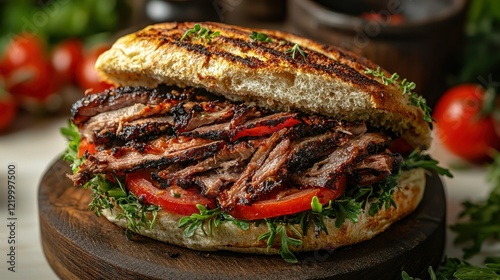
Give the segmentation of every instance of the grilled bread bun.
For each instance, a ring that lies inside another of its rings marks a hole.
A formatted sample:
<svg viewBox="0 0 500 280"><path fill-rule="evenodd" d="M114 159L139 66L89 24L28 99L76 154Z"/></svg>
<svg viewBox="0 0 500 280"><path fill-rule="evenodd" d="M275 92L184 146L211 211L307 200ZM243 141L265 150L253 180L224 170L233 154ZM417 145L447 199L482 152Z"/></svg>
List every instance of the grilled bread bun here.
<svg viewBox="0 0 500 280"><path fill-rule="evenodd" d="M367 211L360 215L356 224L347 219L339 229L335 225L335 219L324 219L328 234L322 232L317 238L312 223L306 235L301 238L302 246L289 246L292 252L310 251L324 249L333 249L358 243L372 238L386 229L392 224L414 211L421 201L425 187L425 174L423 169L416 169L403 172L393 198L398 208L391 207L380 211L375 216L370 216ZM183 234L184 228L178 228L178 222L183 216L166 212L160 211L157 218L157 223L153 229L140 229L139 234L167 243L202 251L210 251L223 250L247 253L272 254L278 254L278 244L266 250L266 241L259 241L258 236L268 231L267 224L261 223L257 226L251 222L249 230L244 230L230 222L221 223L210 232L208 228L204 228L205 234L202 229L198 228L193 236L188 237ZM110 221L125 229L128 222L124 219L115 219L120 212L120 207L115 206L113 210L105 209L102 214ZM289 236L295 236L292 230L288 229ZM302 231L296 225L298 232Z"/></svg>
<svg viewBox="0 0 500 280"><path fill-rule="evenodd" d="M193 28L196 24L191 22L179 23L174 22L153 25L137 32L120 38L108 51L101 55L96 64L96 69L105 80L119 86L143 86L154 87L162 83L203 88L232 100L256 102L260 106L282 110L294 109L308 113L315 113L351 121L363 120L373 126L391 130L401 136L411 145L425 149L430 145L430 125L423 120L423 113L421 109L410 104L409 98L393 85L384 85L380 79L364 73L367 68L377 69L377 65L352 53L330 45L321 44L292 34L278 31L245 28L218 23L208 22L199 24L204 28L208 28L212 32L219 31L219 35L209 40L192 36L181 40L186 31ZM273 42L264 42L253 40L249 36L254 31L266 34ZM294 57L289 51L296 43L304 55L296 49Z"/></svg>

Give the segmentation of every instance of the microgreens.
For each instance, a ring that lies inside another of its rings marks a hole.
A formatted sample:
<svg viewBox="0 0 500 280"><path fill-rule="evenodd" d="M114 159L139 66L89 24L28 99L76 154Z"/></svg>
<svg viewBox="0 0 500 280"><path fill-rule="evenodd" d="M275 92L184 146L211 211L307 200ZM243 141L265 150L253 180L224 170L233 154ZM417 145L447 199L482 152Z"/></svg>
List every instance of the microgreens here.
<svg viewBox="0 0 500 280"><path fill-rule="evenodd" d="M306 57L306 53L302 50L298 44L295 44L293 47L285 51L286 54L291 53L292 59L295 59L296 53L299 52L305 59Z"/></svg>
<svg viewBox="0 0 500 280"><path fill-rule="evenodd" d="M275 242L277 236L280 242L280 247L278 252L284 260L290 263L297 263L298 261L296 257L290 250L289 246L298 246L302 245L302 240L288 236L287 231L287 227L299 238L303 237L300 233L293 225L284 223L277 222L270 220L265 220L268 227L268 232L261 234L258 238L259 241L266 240L268 250Z"/></svg>
<svg viewBox="0 0 500 280"><path fill-rule="evenodd" d="M212 32L209 28L203 27L202 28L200 24L195 24L193 28L192 29L188 29L181 38L180 41L182 41L187 38L195 34L197 36L194 38L198 39L207 40L209 44L210 42L211 44L212 39L220 35L220 31L216 31Z"/></svg>
<svg viewBox="0 0 500 280"><path fill-rule="evenodd" d="M400 81L400 77L397 73L393 73L390 77L387 77L385 73L379 67L375 70L368 68L365 71L365 73L381 79L383 84L388 85L392 84L398 87L399 90L402 90L403 94L409 95L410 103L415 106L421 108L424 113L423 119L428 123L432 123L433 121L431 114L432 110L427 104L425 98L412 91L416 88L416 84L413 82L409 82L406 78Z"/></svg>
<svg viewBox="0 0 500 280"><path fill-rule="evenodd" d="M184 235L190 237L194 235L195 231L199 228L201 228L203 234L207 236L212 234L213 226L218 227L221 222L225 222L229 221L244 230L249 230L249 222L235 219L231 216L221 210L219 207L214 209L208 209L204 206L200 204L195 205L199 211L199 213L194 213L179 220L178 227L183 229L185 226ZM208 235L205 230L205 226L209 227L208 228Z"/></svg>
<svg viewBox="0 0 500 280"><path fill-rule="evenodd" d="M252 34L249 35L249 38L254 39L252 40L258 41L270 43L272 42L272 39L269 37L264 33L260 33L256 31L253 31Z"/></svg>
<svg viewBox="0 0 500 280"><path fill-rule="evenodd" d="M136 196L126 190L123 184L118 177L114 177L115 184L106 179L104 175L100 174L92 178L84 187L92 190L92 200L89 206L90 210L94 212L98 216L100 216L101 212L106 209L114 209L113 201L121 210L116 216L116 219L124 219L127 221L126 230L127 237L131 238L131 232L138 232L141 228L152 229L155 227L156 223L157 214L161 207L153 205L142 204ZM148 214L152 214L152 218L148 218Z"/></svg>

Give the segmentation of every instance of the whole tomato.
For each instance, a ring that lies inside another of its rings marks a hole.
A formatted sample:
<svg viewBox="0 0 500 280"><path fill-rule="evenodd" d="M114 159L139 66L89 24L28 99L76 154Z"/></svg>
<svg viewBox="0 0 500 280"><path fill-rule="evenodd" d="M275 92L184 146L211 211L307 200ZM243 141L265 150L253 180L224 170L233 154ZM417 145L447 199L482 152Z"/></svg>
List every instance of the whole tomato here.
<svg viewBox="0 0 500 280"><path fill-rule="evenodd" d="M77 70L77 81L79 86L88 93L94 93L103 91L111 87L112 85L101 80L97 72L94 67L97 59L103 52L109 49L110 45L101 45L92 48L86 53L82 62L79 66Z"/></svg>
<svg viewBox="0 0 500 280"><path fill-rule="evenodd" d="M493 149L500 149L500 138L496 133L492 116L488 115L481 115L481 110L483 105L485 91L482 86L471 84L462 84L454 87L445 92L443 96L439 99L435 107L433 116L436 121L437 136L448 150L459 157L470 162L481 163L490 159L492 154Z"/></svg>
<svg viewBox="0 0 500 280"><path fill-rule="evenodd" d="M8 92L11 93L16 100L21 103L27 98L40 101L46 100L48 96L57 91L57 82L53 75L54 71L46 55L44 42L35 34L24 33L13 36L7 45L2 60L2 74L5 79L5 87Z"/></svg>
<svg viewBox="0 0 500 280"><path fill-rule="evenodd" d="M5 76L7 89L15 98L21 102L27 98L43 101L52 94L57 91L57 82L53 75L54 71L49 61L44 58L35 58L9 71Z"/></svg>
<svg viewBox="0 0 500 280"><path fill-rule="evenodd" d="M77 70L83 59L83 44L81 40L75 39L68 39L63 41L58 44L52 49L51 60L52 65L58 78L60 84L76 83L77 74Z"/></svg>
<svg viewBox="0 0 500 280"><path fill-rule="evenodd" d="M19 67L35 59L45 57L45 45L41 39L37 35L26 33L13 36L9 41L5 49L4 54L2 58L2 65L3 71L10 71Z"/></svg>

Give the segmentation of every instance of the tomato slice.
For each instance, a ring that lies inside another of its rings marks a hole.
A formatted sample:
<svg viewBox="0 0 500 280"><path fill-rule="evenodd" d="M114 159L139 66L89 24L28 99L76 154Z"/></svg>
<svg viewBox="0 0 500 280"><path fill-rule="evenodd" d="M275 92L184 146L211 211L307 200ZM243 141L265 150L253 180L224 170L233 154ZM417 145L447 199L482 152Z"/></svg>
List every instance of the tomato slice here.
<svg viewBox="0 0 500 280"><path fill-rule="evenodd" d="M398 153L402 155L403 156L409 155L414 149L414 147L409 144L406 140L400 137L392 141L388 149L394 153Z"/></svg>
<svg viewBox="0 0 500 280"><path fill-rule="evenodd" d="M263 125L250 128L246 128L242 130L237 132L233 138L232 141L234 141L240 138L249 136L250 137L263 136L271 134L282 129L292 127L300 123L300 120L299 120L295 118L288 118L283 122L275 126L267 126Z"/></svg>
<svg viewBox="0 0 500 280"><path fill-rule="evenodd" d="M78 158L81 158L85 153L87 150L90 154L94 154L96 152L96 148L95 143L90 143L86 138L82 138L84 139L81 139L78 151Z"/></svg>
<svg viewBox="0 0 500 280"><path fill-rule="evenodd" d="M319 202L323 205L327 204L328 202L337 198L344 192L346 185L346 181L345 176L337 181L335 188L331 188L319 187L300 190L284 196L255 202L250 205L237 205L231 210L229 212L234 218L242 220L255 220L275 217L294 214L309 210L311 209L311 202L314 196L318 197Z"/></svg>
<svg viewBox="0 0 500 280"><path fill-rule="evenodd" d="M201 194L198 189L192 188L184 189L178 186L171 186L166 189L157 189L146 176L140 173L131 173L126 176L126 184L129 191L133 193L137 198L142 197L144 202L162 207L162 209L169 212L187 216L196 213L200 213L196 205L201 204L210 209L214 209L216 206L214 200L206 197Z"/></svg>

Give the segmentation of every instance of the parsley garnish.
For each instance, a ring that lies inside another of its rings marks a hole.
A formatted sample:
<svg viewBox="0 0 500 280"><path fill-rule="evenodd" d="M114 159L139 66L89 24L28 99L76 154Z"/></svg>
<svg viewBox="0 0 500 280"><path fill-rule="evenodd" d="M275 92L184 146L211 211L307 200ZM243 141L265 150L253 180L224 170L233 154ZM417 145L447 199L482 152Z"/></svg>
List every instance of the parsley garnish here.
<svg viewBox="0 0 500 280"><path fill-rule="evenodd" d="M383 84L388 85L392 84L397 86L403 93L409 96L410 103L415 106L421 108L424 113L423 119L428 123L432 123L433 121L431 114L432 110L427 104L425 98L412 91L416 88L416 84L413 82L409 82L406 78L400 81L400 76L396 73L392 73L391 77L387 77L385 73L379 67L375 70L368 68L365 71L365 73L381 79Z"/></svg>
<svg viewBox="0 0 500 280"><path fill-rule="evenodd" d="M252 40L258 41L270 43L272 42L272 39L269 37L264 33L260 33L256 31L253 31L252 34L249 35L249 38L254 39Z"/></svg>
<svg viewBox="0 0 500 280"><path fill-rule="evenodd" d="M300 47L298 44L295 44L293 47L285 51L285 54L291 53L292 59L295 59L296 53L298 52L305 58L306 58L306 54L305 53Z"/></svg>
<svg viewBox="0 0 500 280"><path fill-rule="evenodd" d="M187 38L194 34L196 35L196 39L208 40L208 43L211 43L212 39L220 35L220 31L215 31L213 32L209 29L205 27L201 27L201 25L196 23L192 29L188 29L181 38L180 41L182 41Z"/></svg>

